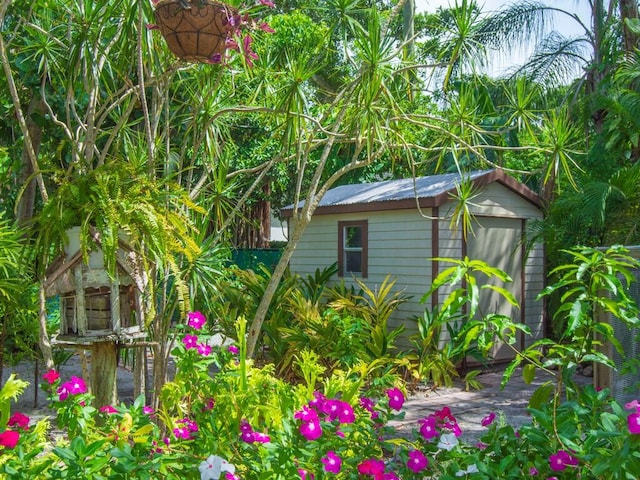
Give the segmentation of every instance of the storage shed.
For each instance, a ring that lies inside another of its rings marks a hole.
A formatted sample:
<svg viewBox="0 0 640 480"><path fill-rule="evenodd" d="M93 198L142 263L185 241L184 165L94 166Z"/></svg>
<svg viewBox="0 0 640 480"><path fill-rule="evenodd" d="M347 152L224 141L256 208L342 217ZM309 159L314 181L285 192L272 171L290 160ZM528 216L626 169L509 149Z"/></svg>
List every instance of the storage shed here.
<svg viewBox="0 0 640 480"><path fill-rule="evenodd" d="M358 277L370 287L381 283L388 274L396 280L395 288L411 296L411 300L400 306L391 319L395 324L404 323L408 334L415 332L415 317L422 314L425 308L443 300L448 292L440 290L431 299L428 306L418 301L429 290L432 279L446 266L435 257L461 259L465 257L484 261L507 272L514 281L506 286L520 302L520 309L515 309L506 302L501 302L487 290L481 300L481 311L506 314L530 327L534 336L521 339L521 348L544 335L544 305L535 298L544 286L544 253L542 243L526 252L523 243L528 223L543 218L540 199L534 192L502 171L496 169L465 173L479 193L472 199L471 211L474 216L473 231L465 239L460 228L453 227L451 219L457 204L452 196L461 182L460 174L447 174L363 184L338 186L325 194L303 234L290 261L291 271L303 276L337 262L339 271L334 281L344 280L348 286ZM505 347L494 353L497 359L508 359L511 353ZM282 216L292 218L293 206L282 209Z"/></svg>

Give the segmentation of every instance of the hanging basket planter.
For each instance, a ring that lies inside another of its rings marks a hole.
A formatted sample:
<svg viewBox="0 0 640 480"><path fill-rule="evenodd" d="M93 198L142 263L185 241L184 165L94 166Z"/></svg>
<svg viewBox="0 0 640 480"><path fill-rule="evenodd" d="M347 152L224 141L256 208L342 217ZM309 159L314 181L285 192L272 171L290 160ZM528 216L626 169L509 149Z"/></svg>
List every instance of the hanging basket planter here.
<svg viewBox="0 0 640 480"><path fill-rule="evenodd" d="M239 14L237 10L225 4L209 0L161 0L155 7L155 18L160 31L171 51L178 57L187 61L195 62L214 63L219 62L226 49L226 41L233 28L233 22L239 18Z"/></svg>

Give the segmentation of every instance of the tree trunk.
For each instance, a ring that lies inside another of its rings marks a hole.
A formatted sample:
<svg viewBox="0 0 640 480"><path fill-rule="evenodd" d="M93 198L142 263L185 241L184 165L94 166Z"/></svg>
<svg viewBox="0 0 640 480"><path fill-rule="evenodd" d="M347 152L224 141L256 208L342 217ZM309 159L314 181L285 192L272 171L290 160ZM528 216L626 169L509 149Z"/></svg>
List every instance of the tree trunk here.
<svg viewBox="0 0 640 480"><path fill-rule="evenodd" d="M16 206L16 218L19 225L25 225L33 216L37 187L36 181L33 177L34 172L28 149L25 142L22 150L21 161L22 165L18 181L20 185L25 185L24 189L20 197ZM46 108L41 96L37 94L31 99L25 120L34 153L37 157L42 141L42 128L33 118L34 114L44 114Z"/></svg>
<svg viewBox="0 0 640 480"><path fill-rule="evenodd" d="M627 19L631 20L640 18L637 0L620 0L619 4L620 14L622 22L623 32L623 42L625 53L628 57L634 54L635 50L640 46L640 36L632 31L628 26L626 21Z"/></svg>
<svg viewBox="0 0 640 480"><path fill-rule="evenodd" d="M303 232L310 220L310 216L304 215L299 215L297 220L294 225L293 233L289 239L287 244L278 263L275 268L259 304L254 317L250 326L247 338L247 358L253 357L264 321L273 298L280 282L288 266L290 260L301 237Z"/></svg>
<svg viewBox="0 0 640 480"><path fill-rule="evenodd" d="M115 405L117 401L117 347L115 342L102 342L92 345L91 366L91 384L92 394L95 396L94 405L97 408L108 405Z"/></svg>

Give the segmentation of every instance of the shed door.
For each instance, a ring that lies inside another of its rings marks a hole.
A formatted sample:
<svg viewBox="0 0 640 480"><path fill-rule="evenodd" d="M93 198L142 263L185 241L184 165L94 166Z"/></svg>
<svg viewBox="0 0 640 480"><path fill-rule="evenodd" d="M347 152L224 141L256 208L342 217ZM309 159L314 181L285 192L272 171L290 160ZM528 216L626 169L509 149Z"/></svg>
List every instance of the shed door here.
<svg viewBox="0 0 640 480"><path fill-rule="evenodd" d="M522 223L520 219L488 217L476 217L480 224L474 226L475 236L469 235L467 242L467 256L471 259L483 260L492 266L507 272L513 281L507 285L498 284L511 291L521 306L522 304L522 247L519 243L522 236ZM512 306L497 293L489 289L481 290L479 309L483 314L497 313L509 316L516 322L521 321L520 310ZM504 345L497 345L493 353L495 360L508 360L514 358L514 354L510 348ZM477 278L479 287L488 279L485 275L481 275ZM519 342L514 346L519 347Z"/></svg>

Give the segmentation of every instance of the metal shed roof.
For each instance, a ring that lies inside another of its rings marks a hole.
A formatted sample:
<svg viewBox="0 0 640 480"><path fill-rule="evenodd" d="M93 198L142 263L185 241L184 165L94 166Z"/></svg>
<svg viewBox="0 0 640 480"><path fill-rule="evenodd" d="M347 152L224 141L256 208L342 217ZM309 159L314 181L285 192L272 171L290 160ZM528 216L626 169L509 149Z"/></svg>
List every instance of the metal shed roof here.
<svg viewBox="0 0 640 480"><path fill-rule="evenodd" d="M449 173L422 177L340 186L327 191L317 207L315 214L323 214L410 208L416 208L416 200L424 207L438 206L450 198L449 194L455 191L456 187L461 181L461 175L457 173ZM502 170L494 169L464 173L464 179L470 179L477 186L481 186L497 181L537 206L541 206L540 197L527 187L506 174ZM293 204L281 210L282 215L286 217L291 216L293 212ZM300 208L305 204L301 201Z"/></svg>

